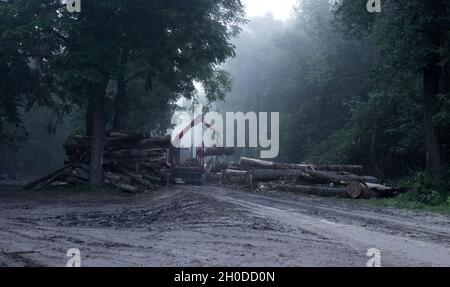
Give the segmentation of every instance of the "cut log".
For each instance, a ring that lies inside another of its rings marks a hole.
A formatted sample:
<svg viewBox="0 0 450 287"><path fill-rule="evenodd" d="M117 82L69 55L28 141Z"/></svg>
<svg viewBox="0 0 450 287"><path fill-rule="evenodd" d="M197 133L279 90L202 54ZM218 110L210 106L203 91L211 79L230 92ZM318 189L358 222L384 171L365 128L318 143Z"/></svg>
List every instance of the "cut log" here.
<svg viewBox="0 0 450 287"><path fill-rule="evenodd" d="M161 157L161 155L165 152L160 148L157 148L153 149L139 149L119 150L110 152L105 154L105 157L107 157L111 159L130 159L154 157Z"/></svg>
<svg viewBox="0 0 450 287"><path fill-rule="evenodd" d="M105 165L109 165L123 167L132 167L132 169L135 169L137 165L141 168L155 169L159 169L165 166L167 161L167 160L166 156L160 157L162 156L157 156L155 157L144 158L124 159L109 159L105 160Z"/></svg>
<svg viewBox="0 0 450 287"><path fill-rule="evenodd" d="M247 176L248 172L248 171L239 170L225 169L227 170L223 170L222 175L226 177L229 176L243 176L243 177Z"/></svg>
<svg viewBox="0 0 450 287"><path fill-rule="evenodd" d="M226 169L221 172L221 182L227 179L234 178L246 179L247 175L248 175L248 171L234 170L230 169Z"/></svg>
<svg viewBox="0 0 450 287"><path fill-rule="evenodd" d="M108 150L126 149L143 139L143 135L128 135L130 136L120 137L106 138L105 141L105 151Z"/></svg>
<svg viewBox="0 0 450 287"><path fill-rule="evenodd" d="M139 188L135 186L130 185L121 183L110 183L112 186L125 192L132 193L136 193L140 192Z"/></svg>
<svg viewBox="0 0 450 287"><path fill-rule="evenodd" d="M265 169L256 169L249 171L252 175L254 181L271 181L278 180L282 178L286 178L289 177L306 179L307 180L311 178L312 177L308 174L302 171L298 170L285 170Z"/></svg>
<svg viewBox="0 0 450 287"><path fill-rule="evenodd" d="M154 138L144 139L134 144L133 143L133 148L138 149L149 149L157 147L164 148L169 148L171 143L171 139L170 135L168 136Z"/></svg>
<svg viewBox="0 0 450 287"><path fill-rule="evenodd" d="M132 149L141 149L164 148L170 148L171 139L170 135L161 137L151 138L145 138L143 134L130 134L130 135L118 137L105 137L105 151L110 151L128 149L132 146ZM63 146L67 154L77 153L81 151L85 151L89 149L91 142L91 137L82 137L78 136L76 137L70 137Z"/></svg>
<svg viewBox="0 0 450 287"><path fill-rule="evenodd" d="M159 169L163 166L165 165L162 165L164 163L165 164L165 159L164 162L159 162L161 163L155 162L145 162L138 164L141 166L139 167L150 169L150 170Z"/></svg>
<svg viewBox="0 0 450 287"><path fill-rule="evenodd" d="M366 199L371 198L388 197L394 195L401 190L395 188L389 187L383 185L364 182L353 181L348 186L348 193L349 197L356 199L357 198L364 198Z"/></svg>
<svg viewBox="0 0 450 287"><path fill-rule="evenodd" d="M154 182L160 184L163 182L162 178L160 177L153 176L149 175L145 175L144 173L143 178L152 182Z"/></svg>
<svg viewBox="0 0 450 287"><path fill-rule="evenodd" d="M308 174L312 178L320 182L327 183L332 183L345 185L353 181L376 183L377 183L378 179L374 177L366 176L360 176L344 172L317 171L313 170L305 170L304 173Z"/></svg>
<svg viewBox="0 0 450 287"><path fill-rule="evenodd" d="M221 172L220 183L232 183L247 184L251 184L251 182L249 182L249 177L248 179L249 172L247 171L236 170L226 169Z"/></svg>
<svg viewBox="0 0 450 287"><path fill-rule="evenodd" d="M131 184L131 178L118 174L112 173L108 173L104 175L104 182L105 184L126 192L133 193L137 193L144 190L140 189L138 188L140 187Z"/></svg>
<svg viewBox="0 0 450 287"><path fill-rule="evenodd" d="M87 182L88 180L88 170L81 167L76 167L78 168L72 168L74 169L70 170L71 175L80 180L84 182Z"/></svg>
<svg viewBox="0 0 450 287"><path fill-rule="evenodd" d="M46 185L54 180L58 177L66 172L66 169L70 168L74 165L73 164L69 164L58 170L50 174L37 179L27 184L22 188L26 190L27 190L31 189L36 191L42 188Z"/></svg>
<svg viewBox="0 0 450 287"><path fill-rule="evenodd" d="M109 137L125 137L134 135L138 135L144 137L145 137L149 136L144 133L138 131L134 131L119 129L111 129L106 131L106 135Z"/></svg>
<svg viewBox="0 0 450 287"><path fill-rule="evenodd" d="M363 170L363 166L359 165L322 165L300 164L278 163L270 161L266 161L252 158L240 157L240 168L243 169L290 169L299 170L306 171L304 170L325 171L343 171L355 173L361 173Z"/></svg>
<svg viewBox="0 0 450 287"><path fill-rule="evenodd" d="M144 133L119 130L110 130L105 133L104 144L103 160L101 165L103 170L102 175L102 183L115 187L128 192L137 192L156 187L155 182L161 184L163 180L168 179L167 148L170 144L170 136L155 138L150 138ZM48 185L59 186L74 185L88 181L90 168L89 164L90 160L90 150L92 137L74 136L68 139L64 146L68 160L65 167L53 173L28 184L24 187L38 190Z"/></svg>
<svg viewBox="0 0 450 287"><path fill-rule="evenodd" d="M364 170L364 166L362 165L346 165L326 164L322 164L318 165L307 165L315 170L320 171L328 171L343 172L347 172L357 174L361 174Z"/></svg>
<svg viewBox="0 0 450 287"><path fill-rule="evenodd" d="M211 162L207 164L207 171L209 172L216 173L220 173L222 170L230 168L229 167L229 163L225 162Z"/></svg>
<svg viewBox="0 0 450 287"><path fill-rule="evenodd" d="M155 186L149 181L141 177L140 176L133 173L127 171L123 171L123 173L127 175L132 178L132 179L140 184L141 184L149 188L154 188Z"/></svg>
<svg viewBox="0 0 450 287"><path fill-rule="evenodd" d="M222 174L220 173L212 172L208 172L206 173L205 174L205 181L207 182L216 183L220 183Z"/></svg>
<svg viewBox="0 0 450 287"><path fill-rule="evenodd" d="M365 186L361 183L357 181L353 182L352 182L348 185L347 192L349 197L355 199L360 198L362 194L364 187Z"/></svg>
<svg viewBox="0 0 450 287"><path fill-rule="evenodd" d="M70 186L70 183L65 181L54 181L50 183L50 186L53 188L66 188Z"/></svg>
<svg viewBox="0 0 450 287"><path fill-rule="evenodd" d="M249 158L243 157L241 157L240 160L239 164L241 168L245 169L246 168L254 168L267 169L271 169L275 168L275 166L273 162Z"/></svg>
<svg viewBox="0 0 450 287"><path fill-rule="evenodd" d="M402 192L402 190L398 188L389 187L384 185L369 183L365 182L364 185L373 192L375 192L378 198L379 197L389 197L393 196L398 193Z"/></svg>

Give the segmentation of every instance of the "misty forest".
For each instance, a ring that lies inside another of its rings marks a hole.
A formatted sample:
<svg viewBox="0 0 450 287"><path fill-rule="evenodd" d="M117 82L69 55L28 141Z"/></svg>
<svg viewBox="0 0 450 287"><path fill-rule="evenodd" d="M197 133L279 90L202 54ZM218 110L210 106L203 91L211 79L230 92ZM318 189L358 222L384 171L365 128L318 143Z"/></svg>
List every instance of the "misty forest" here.
<svg viewBox="0 0 450 287"><path fill-rule="evenodd" d="M450 137L450 0L384 0L381 13L368 13L365 0L299 0L292 11L292 17L285 21L277 20L270 13L262 17L248 18L240 0L96 0L82 1L82 13L71 13L60 0L0 0L0 176L25 180L48 175L64 166L67 159L66 142L79 136L90 139L83 151L88 155L86 185L93 189L101 187L104 179L104 157L112 131L137 131L154 139L167 135L172 127L171 118L175 111L189 108L195 102L203 102L212 110L223 112L280 112L280 154L273 162L348 165L363 165L366 173L378 178L381 183L399 186L408 191L393 199L391 203L450 207L449 181ZM243 149L236 153L249 158L256 157L254 149Z"/></svg>

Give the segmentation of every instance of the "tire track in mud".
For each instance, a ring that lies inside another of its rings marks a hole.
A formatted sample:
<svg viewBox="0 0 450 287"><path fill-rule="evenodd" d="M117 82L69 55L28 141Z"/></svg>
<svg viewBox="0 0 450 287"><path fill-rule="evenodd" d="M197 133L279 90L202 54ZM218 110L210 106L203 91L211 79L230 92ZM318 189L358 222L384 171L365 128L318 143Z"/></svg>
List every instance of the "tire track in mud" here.
<svg viewBox="0 0 450 287"><path fill-rule="evenodd" d="M288 202L270 197L242 192L212 189L210 195L225 202L238 205L256 215L277 220L287 225L296 227L349 246L353 246L357 250L365 246L369 248L374 247L388 253L390 258L396 257L401 258L405 262L428 266L450 266L450 251L448 247L450 240L449 230L441 227L426 228L421 225L414 227L413 223L390 218L377 218L373 215L365 213L359 214L350 211L324 206L309 206L300 202ZM352 219L366 222L366 224L353 224ZM408 233L420 234L421 241ZM417 230L421 226L425 230Z"/></svg>
<svg viewBox="0 0 450 287"><path fill-rule="evenodd" d="M28 254L34 253L34 251L26 252L8 252L0 250L0 267L43 267L43 265L39 264L40 263L34 261L27 257L25 256Z"/></svg>
<svg viewBox="0 0 450 287"><path fill-rule="evenodd" d="M404 235L417 239L421 239L438 243L450 247L450 219L443 216L443 224L448 224L447 227L431 224L426 225L419 222L415 222L409 218L404 218L400 216L382 214L378 214L362 210L355 211L344 208L337 205L330 207L330 204L327 205L315 202L307 202L311 198L300 196L300 200L295 201L277 198L272 196L251 193L233 190L229 190L229 195L265 205L277 204L284 207L285 209L313 216L318 216L332 222L358 225L373 230L391 234ZM220 195L226 194L220 189L213 190ZM414 218L419 221L423 218ZM302 202L301 200L306 201L307 203Z"/></svg>
<svg viewBox="0 0 450 287"><path fill-rule="evenodd" d="M130 197L117 194L73 194L69 196L62 193L54 194L0 194L0 259L0 265L63 266L67 248L79 247L82 252L85 266L365 266L367 248L380 247L383 257L383 266L450 266L447 247L450 241L448 225L450 218L435 215L417 216L407 212L367 208L360 204L349 204L331 199L314 198L282 193L268 194L251 192L219 186L176 186L169 189Z"/></svg>

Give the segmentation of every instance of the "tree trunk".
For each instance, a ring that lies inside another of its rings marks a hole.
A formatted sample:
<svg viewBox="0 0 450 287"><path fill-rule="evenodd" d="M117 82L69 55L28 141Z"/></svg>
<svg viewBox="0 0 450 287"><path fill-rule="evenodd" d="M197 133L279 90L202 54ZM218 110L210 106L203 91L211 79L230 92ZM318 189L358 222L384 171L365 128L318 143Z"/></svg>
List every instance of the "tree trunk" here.
<svg viewBox="0 0 450 287"><path fill-rule="evenodd" d="M427 167L435 179L439 178L442 174L443 165L440 150L439 138L436 130L433 126L433 104L439 92L439 78L440 72L437 64L433 64L425 68L423 73L423 94L424 116L424 129L426 153L426 163Z"/></svg>
<svg viewBox="0 0 450 287"><path fill-rule="evenodd" d="M92 105L92 114L91 118L92 138L90 154L89 182L90 188L97 188L102 186L103 180L103 155L104 149L105 127L105 97L107 82L107 81L92 88L90 98Z"/></svg>
<svg viewBox="0 0 450 287"><path fill-rule="evenodd" d="M91 95L88 95L87 107L86 112L86 123L85 121L86 127L86 135L87 137L91 137L92 135L92 126L93 104L93 100Z"/></svg>
<svg viewBox="0 0 450 287"><path fill-rule="evenodd" d="M372 114L372 129L371 133L370 154L370 170L374 172L378 177L383 178L384 178L384 174L378 166L377 158L377 148L376 150L377 144L377 137L378 125L377 120L376 107L374 107L375 111Z"/></svg>
<svg viewBox="0 0 450 287"><path fill-rule="evenodd" d="M126 70L128 62L129 52L125 47L122 51L120 72L119 70L117 81L117 94L115 100L113 126L114 129L122 129L124 126L124 118L126 114L127 106L126 83L125 77L126 73Z"/></svg>
<svg viewBox="0 0 450 287"><path fill-rule="evenodd" d="M432 22L428 28L427 35L430 38L429 47L437 50L426 58L428 64L423 71L423 95L424 117L424 128L426 155L426 164L434 179L437 179L441 177L443 173L443 163L441 155L441 148L437 130L433 126L434 105L440 89L440 79L441 73L439 65L439 57L438 50L441 44L442 31L439 20L445 13L441 0L431 0L425 1L426 5L426 9L428 9L436 22Z"/></svg>

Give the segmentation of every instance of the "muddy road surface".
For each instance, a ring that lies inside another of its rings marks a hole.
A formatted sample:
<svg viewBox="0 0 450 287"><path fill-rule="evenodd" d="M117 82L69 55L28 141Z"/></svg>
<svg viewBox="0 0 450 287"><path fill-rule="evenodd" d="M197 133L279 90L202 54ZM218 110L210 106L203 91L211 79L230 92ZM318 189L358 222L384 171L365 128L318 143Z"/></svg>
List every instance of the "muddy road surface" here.
<svg viewBox="0 0 450 287"><path fill-rule="evenodd" d="M58 191L46 192L0 191L0 266L65 266L69 259L66 255L67 249L76 248L81 252L81 266L328 266L353 266L364 267L369 259L366 252L371 248L379 249L381 266L450 266L450 218L446 216L367 206L359 201L342 200L276 192L253 192L218 186L179 186L164 190L136 195L127 195L120 193L73 193Z"/></svg>

